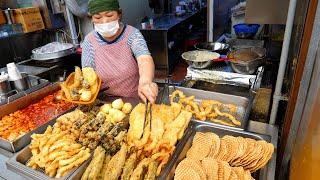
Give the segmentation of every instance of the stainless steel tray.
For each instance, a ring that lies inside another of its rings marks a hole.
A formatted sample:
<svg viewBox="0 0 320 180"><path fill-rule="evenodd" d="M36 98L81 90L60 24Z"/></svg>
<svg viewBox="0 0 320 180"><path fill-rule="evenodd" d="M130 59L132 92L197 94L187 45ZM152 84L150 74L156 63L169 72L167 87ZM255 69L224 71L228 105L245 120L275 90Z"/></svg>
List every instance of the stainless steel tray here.
<svg viewBox="0 0 320 180"><path fill-rule="evenodd" d="M52 84L28 95L18 99L6 105L0 106L0 119L4 116L14 112L38 101L46 96L55 92L60 88L58 84ZM0 138L0 148L14 153L17 152L29 144L31 140L30 136L34 133L43 133L46 129L47 126L55 124L55 120L49 120L48 122L27 133L14 141L10 141ZM72 110L76 108L71 108L71 109L59 115L57 116L59 116ZM56 117L52 119L56 119L58 117Z"/></svg>
<svg viewBox="0 0 320 180"><path fill-rule="evenodd" d="M82 176L86 169L89 165L91 161L91 158L89 161L85 163L76 170L68 179L69 180L77 180L81 179ZM177 142L176 147L183 146L183 144L182 140L186 135L186 133L185 133L182 139ZM175 150L171 157L170 157L168 162L170 162L174 160L175 158L174 159L174 154L176 154L177 149L175 149ZM158 177L163 177L166 176L166 173L164 168L161 172L160 176ZM190 123L187 129L191 129L191 126ZM169 164L165 165L165 168L167 165ZM160 178L156 178L158 179Z"/></svg>
<svg viewBox="0 0 320 180"><path fill-rule="evenodd" d="M33 60L43 61L46 61L59 58L67 56L74 53L75 51L75 49L73 48L69 48L71 49L68 49L61 51L53 53L41 54L32 54L31 57Z"/></svg>
<svg viewBox="0 0 320 180"><path fill-rule="evenodd" d="M34 180L64 180L68 178L70 176L79 168L80 168L88 163L90 159L86 161L79 167L75 168L66 175L64 177L58 178L51 178L42 172L40 171L35 170L25 165L27 162L31 157L32 156L31 151L29 148L29 146L26 147L18 153L17 153L11 158L6 163L7 169L12 171L26 178Z"/></svg>
<svg viewBox="0 0 320 180"><path fill-rule="evenodd" d="M182 143L177 146L176 150L172 157L172 159L165 168L162 176L159 177L159 179L166 179L170 180L173 179L175 170L178 164L184 159L189 148L191 147L194 135L198 132L213 132L222 137L225 135L239 136L259 140L264 140L271 143L271 137L267 135L263 135L239 130L221 127L209 123L203 122L199 123L194 121L191 126L187 131L184 137L181 141ZM268 164L265 167L254 173L252 175L256 180L260 180L273 179L272 175L275 175L271 172L275 169L270 168L273 161L270 160ZM275 148L277 146L274 144Z"/></svg>
<svg viewBox="0 0 320 180"><path fill-rule="evenodd" d="M241 122L241 126L237 127L230 127L232 128L245 130L247 128L250 111L251 111L254 98L254 94L252 94L252 97L248 97L250 98L239 96L226 94L214 92L207 91L196 89L180 87L169 86L169 92L171 95L173 91L178 90L182 91L186 96L195 96L196 101L200 101L204 99L215 100L222 102L224 104L233 104L237 106L237 112L233 115ZM194 121L203 122L193 118L192 121ZM214 122L206 121L212 123ZM223 126L225 125L221 125L219 126Z"/></svg>
<svg viewBox="0 0 320 180"><path fill-rule="evenodd" d="M28 75L30 84L30 88L24 91L20 91L20 92L13 90L13 93L17 93L8 97L7 99L3 100L0 101L0 106L2 106L6 104L10 103L22 97L39 90L50 84L50 82L48 80L42 79L38 77L32 75Z"/></svg>

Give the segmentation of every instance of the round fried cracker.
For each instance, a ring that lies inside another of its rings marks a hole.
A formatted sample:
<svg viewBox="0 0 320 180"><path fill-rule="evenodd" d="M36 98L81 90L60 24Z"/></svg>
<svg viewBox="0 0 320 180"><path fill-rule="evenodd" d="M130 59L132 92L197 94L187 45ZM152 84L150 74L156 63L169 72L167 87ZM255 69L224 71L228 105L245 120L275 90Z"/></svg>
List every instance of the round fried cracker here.
<svg viewBox="0 0 320 180"><path fill-rule="evenodd" d="M230 176L231 172L231 168L229 164L227 162L223 161L222 160L223 168L223 179L228 180Z"/></svg>
<svg viewBox="0 0 320 180"><path fill-rule="evenodd" d="M246 170L244 172L244 180L249 180L253 179L251 175L250 171Z"/></svg>
<svg viewBox="0 0 320 180"><path fill-rule="evenodd" d="M273 144L269 143L267 143L267 150L268 148L267 154L265 154L263 159L257 163L256 167L254 169L253 167L253 172L265 166L271 158L274 151L274 147Z"/></svg>
<svg viewBox="0 0 320 180"><path fill-rule="evenodd" d="M219 152L215 157L215 159L220 160L222 160L224 156L227 152L227 145L225 141L226 140L220 139L220 145Z"/></svg>
<svg viewBox="0 0 320 180"><path fill-rule="evenodd" d="M243 156L246 151L247 147L247 144L244 138L242 137L237 137L236 139L238 142L237 154L234 157L234 158L229 161L229 162L231 165L233 161L234 162L237 159Z"/></svg>
<svg viewBox="0 0 320 180"><path fill-rule="evenodd" d="M200 177L201 180L206 180L206 175L201 165L200 161L195 160L191 158L185 158L184 160L179 163L181 164L182 162L182 166L190 167L191 168L196 171L196 172Z"/></svg>
<svg viewBox="0 0 320 180"><path fill-rule="evenodd" d="M220 144L220 140L219 136L213 133L208 133L210 134L207 134L212 141L212 145L210 149L210 151L208 155L208 157L216 157L219 152Z"/></svg>
<svg viewBox="0 0 320 180"><path fill-rule="evenodd" d="M259 155L256 156L259 157L255 160L249 163L246 167L247 170L250 170L250 172L253 172L253 170L257 165L258 162L263 160L264 159L266 154L268 154L269 148L268 150L268 145L266 141L260 140L262 141L257 141L257 143L259 143L262 147Z"/></svg>
<svg viewBox="0 0 320 180"><path fill-rule="evenodd" d="M232 170L231 169L231 173L229 179L230 180L238 180L239 179L236 173Z"/></svg>
<svg viewBox="0 0 320 180"><path fill-rule="evenodd" d="M202 166L207 176L207 179L210 180L218 180L218 175L217 177L219 167L218 164L218 162L214 159L210 157L206 157L208 158L204 158L201 163L202 163Z"/></svg>
<svg viewBox="0 0 320 180"><path fill-rule="evenodd" d="M246 157L242 162L241 160L241 164L246 170L248 169L247 166L248 166L252 163L258 159L262 158L261 157L262 152L261 154L261 152L263 147L262 144L256 141L254 146L254 148L251 154Z"/></svg>
<svg viewBox="0 0 320 180"><path fill-rule="evenodd" d="M223 161L217 161L218 165L218 172L217 177L218 175L218 180L224 180L224 166L223 168L224 164L223 166Z"/></svg>
<svg viewBox="0 0 320 180"><path fill-rule="evenodd" d="M247 160L253 153L255 150L255 140L247 138L245 138L245 140L247 144L246 152L244 153L242 157L239 158L235 161L230 164L233 166L242 166L243 162Z"/></svg>
<svg viewBox="0 0 320 180"><path fill-rule="evenodd" d="M239 180L244 180L244 169L241 167L232 167L231 170L237 175L238 179Z"/></svg>
<svg viewBox="0 0 320 180"><path fill-rule="evenodd" d="M241 141L243 145L243 149L244 148L242 153L241 154L239 153L240 154L236 156L239 156L231 161L233 162L230 162L230 165L233 166L239 166L239 162L240 163L242 158L246 156L247 156L250 151L252 147L250 145L249 141L244 138L240 138L239 136L239 141Z"/></svg>
<svg viewBox="0 0 320 180"><path fill-rule="evenodd" d="M177 180L201 180L201 178L199 174L198 174L194 168L187 164L189 163L182 160L178 165L175 171L175 174L174 179Z"/></svg>
<svg viewBox="0 0 320 180"><path fill-rule="evenodd" d="M225 136L221 139L225 140L226 144L227 153L223 156L222 160L228 162L229 162L234 158L237 153L238 147L238 142L235 137L231 136L227 136L229 135Z"/></svg>
<svg viewBox="0 0 320 180"><path fill-rule="evenodd" d="M207 136L205 133L197 132L194 137L193 141L192 146L188 151L186 155L186 157L195 159L200 160L201 160L206 157L207 157L210 151L212 144L212 140L207 138Z"/></svg>

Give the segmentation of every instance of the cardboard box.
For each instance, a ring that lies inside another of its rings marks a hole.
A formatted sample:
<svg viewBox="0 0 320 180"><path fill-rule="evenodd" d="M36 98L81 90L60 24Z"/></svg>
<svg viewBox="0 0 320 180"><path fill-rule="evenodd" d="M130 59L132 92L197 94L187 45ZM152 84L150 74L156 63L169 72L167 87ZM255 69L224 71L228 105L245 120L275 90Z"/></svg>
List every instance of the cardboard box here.
<svg viewBox="0 0 320 180"><path fill-rule="evenodd" d="M33 7L29 7L31 8L27 8L15 9L13 15L14 13L14 22L16 23L20 23L22 24L24 33L32 32L43 29L45 28L40 12L39 8Z"/></svg>
<svg viewBox="0 0 320 180"><path fill-rule="evenodd" d="M289 0L247 0L246 2L246 6L245 23L258 24L286 24L287 12L288 12Z"/></svg>
<svg viewBox="0 0 320 180"><path fill-rule="evenodd" d="M5 24L6 24L6 19L3 11L0 10L0 25Z"/></svg>
<svg viewBox="0 0 320 180"><path fill-rule="evenodd" d="M33 6L35 7L39 7L41 12L46 29L52 29L61 28L65 26L65 22L64 15L63 13L55 14L53 14L52 5L51 7L50 1L46 0L33 0Z"/></svg>

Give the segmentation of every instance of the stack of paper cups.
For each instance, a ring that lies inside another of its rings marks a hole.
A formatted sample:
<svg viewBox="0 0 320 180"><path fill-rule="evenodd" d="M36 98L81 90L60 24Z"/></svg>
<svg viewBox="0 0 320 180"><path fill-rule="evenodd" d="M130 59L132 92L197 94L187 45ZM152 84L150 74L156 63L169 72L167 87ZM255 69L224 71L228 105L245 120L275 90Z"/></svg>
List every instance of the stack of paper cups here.
<svg viewBox="0 0 320 180"><path fill-rule="evenodd" d="M17 80L22 79L21 73L20 72L16 66L15 63L10 63L8 64L7 65L7 69L9 77L10 82L11 81L13 81Z"/></svg>

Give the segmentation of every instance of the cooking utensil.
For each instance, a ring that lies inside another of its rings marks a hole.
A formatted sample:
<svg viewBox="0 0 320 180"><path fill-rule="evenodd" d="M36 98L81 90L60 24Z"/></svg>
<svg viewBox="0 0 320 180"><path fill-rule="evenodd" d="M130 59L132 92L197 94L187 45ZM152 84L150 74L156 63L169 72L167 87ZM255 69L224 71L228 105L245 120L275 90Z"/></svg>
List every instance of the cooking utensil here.
<svg viewBox="0 0 320 180"><path fill-rule="evenodd" d="M198 50L205 51L217 52L217 53L226 55L229 52L230 48L229 44L222 43L216 42L215 43L209 42L204 42L202 43L197 44L193 47Z"/></svg>
<svg viewBox="0 0 320 180"><path fill-rule="evenodd" d="M143 128L144 130L148 122L148 113L150 117L149 118L149 125L151 130L151 125L152 111L152 107L151 102L150 104L148 99L147 98L145 105L145 109L144 124Z"/></svg>
<svg viewBox="0 0 320 180"><path fill-rule="evenodd" d="M265 59L266 53L266 48L255 47L253 48L249 48L234 50L228 53L228 58L230 58L231 66L233 70L234 71L238 73L245 74L251 74L255 73L258 67L262 65Z"/></svg>
<svg viewBox="0 0 320 180"><path fill-rule="evenodd" d="M24 91L29 89L31 87L31 83L29 77L26 73L21 73L22 78L21 79L13 80L15 81L10 81L11 84L14 89L20 92L20 91Z"/></svg>
<svg viewBox="0 0 320 180"><path fill-rule="evenodd" d="M99 92L101 85L102 82L100 78L98 77L97 76L98 80L97 78L98 88L96 89L98 89L96 93L92 95L92 96L91 100L86 102L82 101L73 101L66 98L64 94L63 94L61 98L66 101L69 102L73 103L78 104L88 105L93 103L96 99L99 93ZM70 74L65 82L68 85L66 86L73 84L74 80L75 73L74 72Z"/></svg>
<svg viewBox="0 0 320 180"><path fill-rule="evenodd" d="M212 59L218 59L220 56L221 55L215 52L203 51L196 50L194 51L189 51L182 54L182 58L192 67L195 68L202 69L210 67L213 63Z"/></svg>

